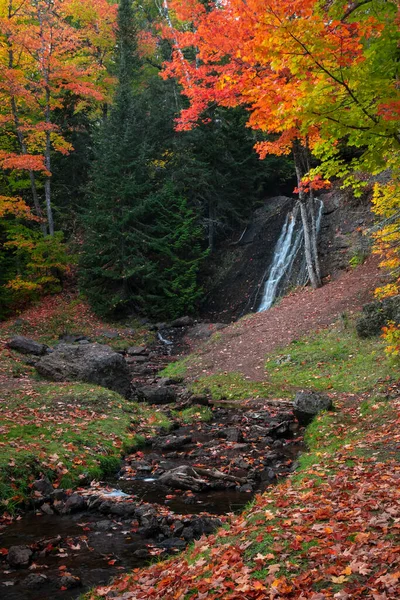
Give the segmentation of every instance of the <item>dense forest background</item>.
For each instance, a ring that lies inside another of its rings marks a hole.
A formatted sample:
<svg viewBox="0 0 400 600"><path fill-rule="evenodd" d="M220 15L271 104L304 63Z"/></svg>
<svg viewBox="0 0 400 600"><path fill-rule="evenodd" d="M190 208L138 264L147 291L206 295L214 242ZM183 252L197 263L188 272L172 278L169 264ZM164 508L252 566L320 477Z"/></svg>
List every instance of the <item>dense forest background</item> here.
<svg viewBox="0 0 400 600"><path fill-rule="evenodd" d="M270 98L270 106L261 106L266 87L256 102L242 84L244 72L224 71L226 65L234 64L225 40L220 41L225 52L206 57L210 39L221 34L221 29L206 27L210 6L200 3L191 15L171 10L167 3L121 1L119 5L102 0L41 0L17 2L1 1L0 58L1 69L0 92L0 319L44 294L55 292L73 278L98 314L105 316L144 314L156 318L170 318L195 309L203 293L198 282L198 271L220 243L229 237L269 195L294 188L295 175L307 225L306 195L312 207L314 191L326 183L322 177L343 177L359 191L366 176L391 168L390 187L375 189L375 210L387 228L379 243L395 276L398 268L398 187L396 153L398 149L398 106L396 99L398 75L398 9L395 2L363 2L347 8L339 1L324 9L343 13L329 43L313 50L326 73L323 53L331 53L339 37L344 48L341 74L348 70L343 97L336 97L333 88L314 86L313 98L304 94L303 78L292 65L279 66L282 105ZM326 100L333 107L318 147L309 148L316 136L316 114L326 111ZM300 107L286 99L300 99L315 119L296 123L296 137L287 138ZM287 114L277 127L261 119L278 108ZM188 124L202 112L196 127L175 127L182 113ZM319 286L317 264L310 271ZM326 167L309 178L310 168ZM368 124L363 123L364 106L368 106ZM368 20L375 17L375 34ZM233 90L226 84L236 78ZM202 39L193 37L202 28ZM377 77L377 66L386 65Z"/></svg>

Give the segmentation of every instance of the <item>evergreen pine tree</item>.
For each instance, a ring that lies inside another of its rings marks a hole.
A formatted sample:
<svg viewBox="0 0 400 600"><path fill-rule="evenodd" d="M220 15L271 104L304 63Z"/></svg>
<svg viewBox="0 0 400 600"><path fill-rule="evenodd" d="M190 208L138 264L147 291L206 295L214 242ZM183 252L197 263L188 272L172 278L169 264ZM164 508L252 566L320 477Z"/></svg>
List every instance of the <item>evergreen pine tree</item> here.
<svg viewBox="0 0 400 600"><path fill-rule="evenodd" d="M97 137L86 206L83 218L85 229L80 268L82 288L96 312L103 315L135 310L151 315L170 317L192 308L198 295L196 276L199 263L204 254L199 245L200 230L195 226L193 213L167 180L167 172L156 165L162 153L156 125L164 106L148 106L146 90L141 84L141 63L137 51L137 33L131 0L121 0L119 4L117 46L117 86L114 103Z"/></svg>

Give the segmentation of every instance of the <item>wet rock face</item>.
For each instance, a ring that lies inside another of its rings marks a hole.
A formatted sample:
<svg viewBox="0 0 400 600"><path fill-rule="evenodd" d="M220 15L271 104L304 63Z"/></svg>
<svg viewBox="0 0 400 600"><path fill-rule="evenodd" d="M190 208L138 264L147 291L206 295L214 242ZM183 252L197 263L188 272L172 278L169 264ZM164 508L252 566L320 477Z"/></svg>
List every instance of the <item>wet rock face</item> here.
<svg viewBox="0 0 400 600"><path fill-rule="evenodd" d="M47 353L46 352L48 347L44 344L39 343L31 339L21 336L15 336L8 342L7 346L12 349L24 354L30 354L38 356L41 356Z"/></svg>
<svg viewBox="0 0 400 600"><path fill-rule="evenodd" d="M376 301L368 304L363 307L362 315L356 323L356 329L359 337L364 338L374 337L381 334L382 327L384 327L389 321L393 321L397 324L400 324L400 296L396 296L379 301Z"/></svg>
<svg viewBox="0 0 400 600"><path fill-rule="evenodd" d="M95 343L75 346L67 344L58 347L50 354L40 359L35 367L41 376L53 381L79 381L96 384L113 390L126 397L130 396L131 390L130 371L124 359L119 353L113 351L109 346Z"/></svg>
<svg viewBox="0 0 400 600"><path fill-rule="evenodd" d="M312 391L303 391L296 394L293 407L294 413L301 425L305 426L309 424L318 413L325 410L332 410L333 408L332 400L326 396Z"/></svg>

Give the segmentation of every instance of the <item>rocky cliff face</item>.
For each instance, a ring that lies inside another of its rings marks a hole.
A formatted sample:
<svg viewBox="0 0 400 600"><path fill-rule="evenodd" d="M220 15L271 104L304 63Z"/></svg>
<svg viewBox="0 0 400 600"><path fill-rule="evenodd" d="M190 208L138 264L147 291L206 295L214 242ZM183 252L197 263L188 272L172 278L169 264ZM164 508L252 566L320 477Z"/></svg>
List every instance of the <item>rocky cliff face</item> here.
<svg viewBox="0 0 400 600"><path fill-rule="evenodd" d="M201 310L202 317L215 321L229 322L237 319L249 312L256 311L259 305L266 276L272 263L275 247L283 226L287 213L293 209L296 200L287 196L277 196L267 200L264 206L255 211L245 230L237 233L236 240L217 251L209 262L204 278L204 287L208 292ZM341 191L338 186L331 191L320 196L324 203L319 240L319 248L323 278L335 278L339 272L363 261L370 251L370 240L364 233L372 224L373 216L370 211L370 203L368 195L360 199L355 199L349 191ZM279 292L282 296L297 285L301 259L300 255L295 263L292 275L286 278Z"/></svg>

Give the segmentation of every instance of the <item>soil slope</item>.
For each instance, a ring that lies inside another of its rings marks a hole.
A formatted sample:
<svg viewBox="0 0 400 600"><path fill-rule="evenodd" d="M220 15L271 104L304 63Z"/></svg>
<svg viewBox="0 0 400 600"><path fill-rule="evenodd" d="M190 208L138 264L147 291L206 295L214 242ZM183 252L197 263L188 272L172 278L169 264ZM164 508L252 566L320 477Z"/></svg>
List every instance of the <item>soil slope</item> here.
<svg viewBox="0 0 400 600"><path fill-rule="evenodd" d="M284 298L276 305L266 312L258 313L231 325L218 333L218 339L205 346L199 351L198 358L189 368L188 375L194 378L219 372L240 372L247 378L254 380L265 380L264 366L266 354L272 350L317 329L321 329L336 321L344 313L349 315L357 311L372 298L372 292L382 279L382 272L378 268L378 259L372 256L361 266L343 273L335 280L316 290L304 288Z"/></svg>

